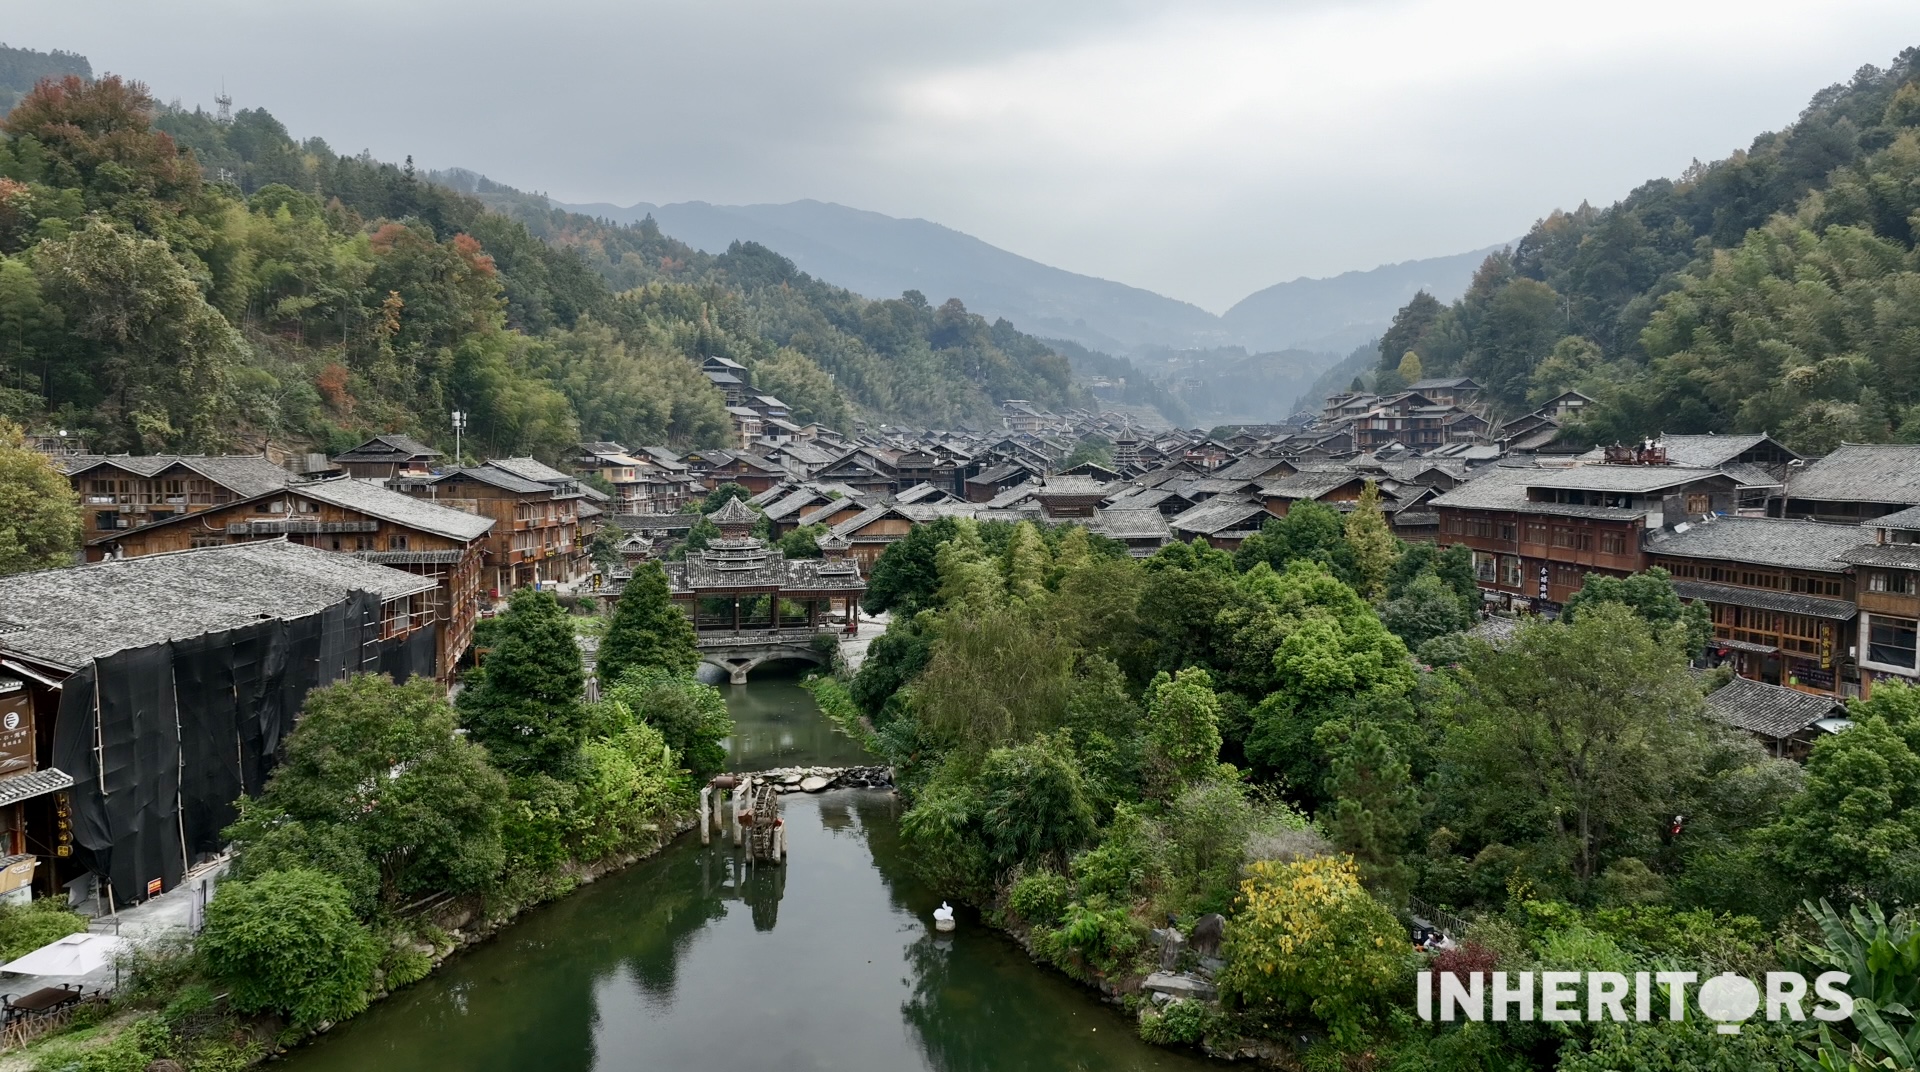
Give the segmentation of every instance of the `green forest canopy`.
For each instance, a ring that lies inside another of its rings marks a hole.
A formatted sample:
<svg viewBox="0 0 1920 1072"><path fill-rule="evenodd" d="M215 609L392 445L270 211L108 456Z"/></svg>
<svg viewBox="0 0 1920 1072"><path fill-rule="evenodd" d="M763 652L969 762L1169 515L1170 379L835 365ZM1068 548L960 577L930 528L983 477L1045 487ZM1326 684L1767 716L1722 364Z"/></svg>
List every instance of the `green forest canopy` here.
<svg viewBox="0 0 1920 1072"><path fill-rule="evenodd" d="M1680 178L1648 181L1613 206L1552 212L1514 247L1486 259L1465 295L1447 308L1423 292L1401 309L1378 347L1378 369L1395 370L1408 350L1419 354L1425 376L1466 375L1484 384L1500 416L1513 417L1570 388L1597 399L1577 433L1598 442L1669 433L1770 431L1804 452L1823 452L1842 441L1920 441L1920 175L1920 51L1908 48L1885 69L1863 66L1850 81L1818 92L1796 122L1722 161L1693 165Z"/></svg>
<svg viewBox="0 0 1920 1072"><path fill-rule="evenodd" d="M89 82L84 58L70 57L69 72L26 94L0 127L0 417L56 422L108 450L226 450L272 441L337 448L374 431L406 431L438 442L452 408L469 410L473 452L553 456L583 437L712 446L730 438L723 398L698 371L699 358L722 355L748 367L755 389L780 396L799 419L843 425L856 407L885 419L937 423L982 416L1006 396L1057 406L1086 402L1065 357L1003 320L989 323L952 299L936 307L917 291L875 302L799 273L788 259L750 242L711 256L661 234L650 220L628 228L546 208L544 201L490 187L480 198L427 181L413 167L336 154L319 138L297 141L264 109L241 109L230 118L157 106L141 85L112 76Z"/></svg>

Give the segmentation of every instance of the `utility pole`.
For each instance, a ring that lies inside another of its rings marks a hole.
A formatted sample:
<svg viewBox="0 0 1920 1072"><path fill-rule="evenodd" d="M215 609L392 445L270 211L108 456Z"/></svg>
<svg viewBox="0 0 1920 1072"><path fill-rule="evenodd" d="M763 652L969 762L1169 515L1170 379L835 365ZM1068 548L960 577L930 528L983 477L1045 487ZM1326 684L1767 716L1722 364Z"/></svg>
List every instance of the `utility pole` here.
<svg viewBox="0 0 1920 1072"><path fill-rule="evenodd" d="M456 435L455 467L462 465L461 436L467 422L467 412L455 409L452 413L452 427Z"/></svg>

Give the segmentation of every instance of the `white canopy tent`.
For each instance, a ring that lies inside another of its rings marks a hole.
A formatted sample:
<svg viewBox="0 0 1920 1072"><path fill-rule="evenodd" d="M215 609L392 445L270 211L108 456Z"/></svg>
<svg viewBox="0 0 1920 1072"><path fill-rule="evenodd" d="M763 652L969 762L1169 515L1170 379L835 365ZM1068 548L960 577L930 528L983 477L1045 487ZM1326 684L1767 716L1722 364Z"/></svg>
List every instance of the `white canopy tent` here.
<svg viewBox="0 0 1920 1072"><path fill-rule="evenodd" d="M111 965L126 940L116 935L80 933L69 935L0 966L0 972L41 976L81 976Z"/></svg>

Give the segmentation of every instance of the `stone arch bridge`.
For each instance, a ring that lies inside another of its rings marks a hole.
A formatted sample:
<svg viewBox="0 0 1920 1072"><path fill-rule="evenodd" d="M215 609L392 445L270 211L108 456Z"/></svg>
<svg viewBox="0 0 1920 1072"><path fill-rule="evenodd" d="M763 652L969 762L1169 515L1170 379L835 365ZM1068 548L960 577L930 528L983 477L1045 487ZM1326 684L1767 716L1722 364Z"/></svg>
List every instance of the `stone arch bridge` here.
<svg viewBox="0 0 1920 1072"><path fill-rule="evenodd" d="M828 666L837 644L836 632L817 629L743 631L735 634L699 634L697 643L702 662L712 665L726 673L731 684L745 684L750 671L767 662L787 660L807 662L817 666Z"/></svg>

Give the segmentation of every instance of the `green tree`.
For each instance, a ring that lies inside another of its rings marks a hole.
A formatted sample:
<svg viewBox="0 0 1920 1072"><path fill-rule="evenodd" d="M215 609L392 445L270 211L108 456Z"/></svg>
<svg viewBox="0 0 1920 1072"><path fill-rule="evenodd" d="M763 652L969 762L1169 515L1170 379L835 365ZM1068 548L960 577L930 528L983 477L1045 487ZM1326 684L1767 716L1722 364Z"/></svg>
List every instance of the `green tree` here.
<svg viewBox="0 0 1920 1072"><path fill-rule="evenodd" d="M1683 603L1674 588L1669 573L1657 566L1623 578L1588 573L1581 588L1563 607L1561 618L1571 621L1592 606L1609 603L1622 605L1656 628L1680 622L1684 629L1676 635L1688 657L1699 657L1713 634L1710 613L1703 602Z"/></svg>
<svg viewBox="0 0 1920 1072"><path fill-rule="evenodd" d="M830 532L827 526L820 524L799 526L781 536L778 546L787 559L821 558L823 554L818 542Z"/></svg>
<svg viewBox="0 0 1920 1072"><path fill-rule="evenodd" d="M1416 649L1430 639L1469 628L1474 624L1474 617L1461 603L1454 591L1437 575L1429 572L1421 574L1409 584L1399 596L1389 601L1381 610L1382 622L1410 648Z"/></svg>
<svg viewBox="0 0 1920 1072"><path fill-rule="evenodd" d="M1220 705L1207 670L1195 668L1182 670L1171 676L1164 671L1156 675L1145 691L1147 756L1155 788L1162 800L1177 796L1186 786L1210 778L1217 768L1221 741L1219 726Z"/></svg>
<svg viewBox="0 0 1920 1072"><path fill-rule="evenodd" d="M1397 366L1397 371L1404 382L1409 385L1418 382L1424 378L1423 364L1418 353L1412 350L1407 350L1400 359Z"/></svg>
<svg viewBox="0 0 1920 1072"><path fill-rule="evenodd" d="M957 533L957 525L952 518L940 518L930 523L914 525L905 538L889 544L871 569L862 604L871 613L895 612L897 618L937 606L940 586L937 557L940 546Z"/></svg>
<svg viewBox="0 0 1920 1072"><path fill-rule="evenodd" d="M459 697L459 715L475 741L485 746L496 764L514 772L545 771L553 774L571 763L584 737L586 717L582 701L585 677L580 650L567 614L552 593L523 588L514 592L496 627L494 646L483 665L471 674Z"/></svg>
<svg viewBox="0 0 1920 1072"><path fill-rule="evenodd" d="M941 605L951 610L981 614L1004 603L1007 594L1005 579L996 561L989 555L976 522L970 518L957 518L953 536L939 546L935 554L935 562L940 582L938 595Z"/></svg>
<svg viewBox="0 0 1920 1072"><path fill-rule="evenodd" d="M1809 893L1854 901L1864 899L1908 900L1920 895L1920 862L1912 849L1920 843L1920 689L1890 682L1874 685L1870 699L1849 701L1850 730L1818 740L1808 757L1804 790L1787 801L1778 822L1757 834L1782 871L1795 877Z"/></svg>
<svg viewBox="0 0 1920 1072"><path fill-rule="evenodd" d="M1008 594L1017 599L1031 599L1045 592L1044 583L1051 564L1051 556L1037 529L1031 522L1021 521L1015 526L1011 537L1002 553L1000 563Z"/></svg>
<svg viewBox="0 0 1920 1072"><path fill-rule="evenodd" d="M983 761L979 778L980 823L990 858L1002 868L1021 863L1048 863L1058 866L1093 836L1095 818L1082 775L1068 741L1060 735L1042 735L1026 743L992 750Z"/></svg>
<svg viewBox="0 0 1920 1072"><path fill-rule="evenodd" d="M164 242L139 236L98 218L67 239L43 241L32 254L48 303L60 309L69 331L96 350L91 373L100 400L95 412L106 430L106 446L147 450L219 448L231 432L232 375L247 352L241 337L203 297L198 285Z"/></svg>
<svg viewBox="0 0 1920 1072"><path fill-rule="evenodd" d="M307 866L337 874L347 881L357 909L369 915L382 897L389 903L431 892L475 892L491 886L504 862L499 823L507 783L488 763L485 751L456 733L456 720L440 686L425 678L397 686L388 678L364 675L311 692L286 746L286 754L258 801L242 803L242 816L225 835L239 846L235 877L253 878L275 868Z"/></svg>
<svg viewBox="0 0 1920 1072"><path fill-rule="evenodd" d="M1059 635L1053 623L1022 608L990 608L983 612L965 614L949 613L938 626L929 661L914 690L919 722L928 734L954 748L975 757L992 748L1026 739L1056 726L1066 714L1073 687L1076 648Z"/></svg>
<svg viewBox="0 0 1920 1072"><path fill-rule="evenodd" d="M20 427L0 419L0 575L55 567L72 563L80 544L81 524L78 500L67 480L45 455L26 449Z"/></svg>
<svg viewBox="0 0 1920 1072"><path fill-rule="evenodd" d="M1261 531L1243 542L1234 553L1234 564L1243 572L1264 561L1276 571L1284 571L1294 559L1306 559L1323 563L1338 577L1351 583L1355 579L1353 551L1345 536L1342 516L1327 504L1310 501L1293 503L1285 517L1263 522Z"/></svg>
<svg viewBox="0 0 1920 1072"><path fill-rule="evenodd" d="M1566 866L1580 883L1594 880L1613 858L1650 852L1649 838L1676 809L1681 779L1697 765L1710 734L1699 689L1693 684L1680 646L1616 603L1593 606L1572 622L1525 624L1511 644L1498 650L1479 644L1462 673L1464 684L1442 752L1443 775L1463 812L1453 828L1485 830L1490 841L1503 834L1533 848L1549 866Z"/></svg>
<svg viewBox="0 0 1920 1072"><path fill-rule="evenodd" d="M613 616L596 654L596 676L603 682L616 682L633 669L657 668L677 674L691 675L700 662L695 631L685 612L673 603L666 573L658 563L639 563L621 593Z"/></svg>
<svg viewBox="0 0 1920 1072"><path fill-rule="evenodd" d="M1384 596L1388 580L1400 553L1399 541L1394 537L1381 509L1379 491L1375 482L1368 480L1353 510L1348 514L1344 524L1344 537L1352 556L1356 590L1369 601L1377 601Z"/></svg>
<svg viewBox="0 0 1920 1072"><path fill-rule="evenodd" d="M1336 847L1353 856L1366 887L1393 903L1404 902L1411 875L1403 854L1418 824L1420 805L1408 765L1395 752L1385 732L1375 724L1361 723L1344 739L1328 749L1331 761L1325 793L1330 802L1320 813L1321 824Z"/></svg>
<svg viewBox="0 0 1920 1072"><path fill-rule="evenodd" d="M229 991L235 1009L244 1013L272 1012L285 1015L297 1025L309 1027L346 1018L366 1007L379 957L379 943L352 913L347 893L337 879L310 869L269 872L252 879L223 881L206 911L205 926L194 943L211 976Z"/></svg>
<svg viewBox="0 0 1920 1072"><path fill-rule="evenodd" d="M606 692L607 700L624 705L632 715L657 730L695 778L700 780L725 768L727 756L725 744L735 728L720 690L659 667L635 667L625 672Z"/></svg>

